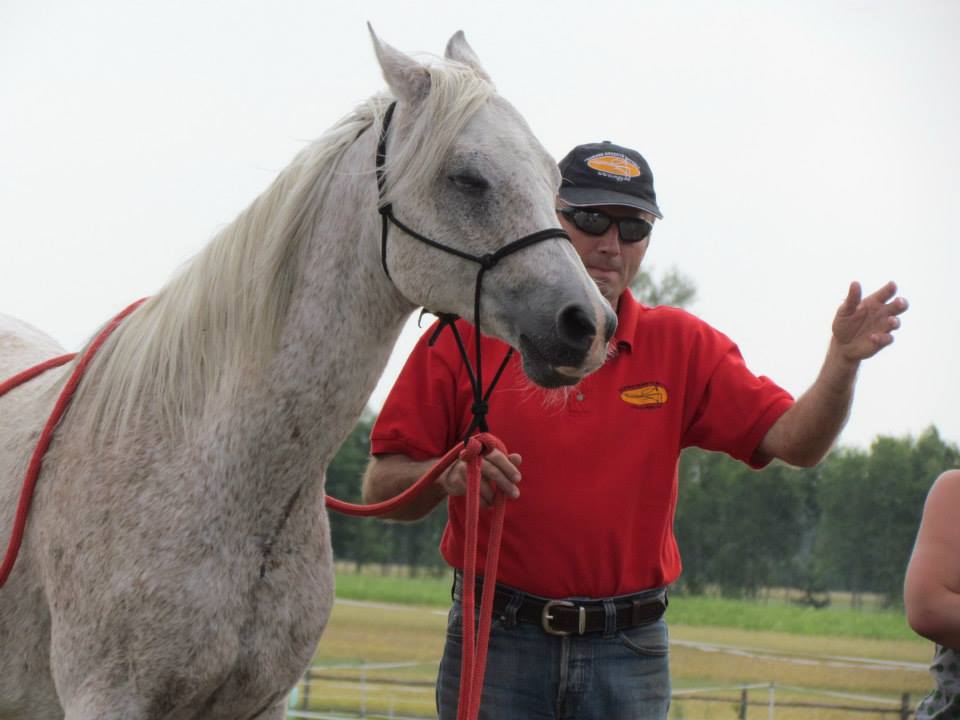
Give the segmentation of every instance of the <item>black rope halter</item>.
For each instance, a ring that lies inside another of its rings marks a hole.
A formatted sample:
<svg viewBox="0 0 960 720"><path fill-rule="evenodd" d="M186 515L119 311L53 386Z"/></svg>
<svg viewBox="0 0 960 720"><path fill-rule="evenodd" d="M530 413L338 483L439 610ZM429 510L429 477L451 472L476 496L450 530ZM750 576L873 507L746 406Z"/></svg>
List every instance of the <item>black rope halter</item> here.
<svg viewBox="0 0 960 720"><path fill-rule="evenodd" d="M477 256L428 238L407 226L395 217L391 203L382 203L384 194L387 133L395 110L396 102L389 105L383 118L376 155L376 172L379 195L382 204L379 209L381 217L381 261L385 274L392 280L387 264L387 239L390 222L410 236L432 247L472 262L479 264L474 296L475 356L475 373L472 367L462 339L455 324L457 314L437 313L440 323L428 343L432 347L444 327L451 328L470 380L474 400L471 410L474 418L464 437L465 443L475 430L488 432L486 415L489 409L489 397L502 374L513 352L513 348L509 348L489 387L484 392L482 372L480 307L482 282L485 273L497 265L501 259L517 251L545 240L555 238L570 239L566 231L559 227L540 230L508 243L494 252Z"/></svg>

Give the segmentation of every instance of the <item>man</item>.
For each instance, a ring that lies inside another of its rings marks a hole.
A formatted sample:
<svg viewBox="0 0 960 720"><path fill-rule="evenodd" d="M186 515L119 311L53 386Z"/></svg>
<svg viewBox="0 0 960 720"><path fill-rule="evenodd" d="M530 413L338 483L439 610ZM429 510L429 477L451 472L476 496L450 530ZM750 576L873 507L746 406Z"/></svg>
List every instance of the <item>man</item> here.
<svg viewBox="0 0 960 720"><path fill-rule="evenodd" d="M670 698L665 592L682 567L672 529L677 490L676 471L679 452L688 445L724 452L758 469L776 457L794 465L813 466L827 453L847 418L859 362L891 343L905 305L892 282L864 300L854 282L833 321L833 337L819 378L797 401L767 378L751 374L733 341L683 310L639 305L628 289L648 250L653 222L661 217L648 164L638 152L606 142L575 147L562 161L557 215L590 274L619 316L608 363L569 392L532 389L514 358L491 397L487 420L512 454L490 453L483 463L483 499L489 504L496 486L508 496L493 627L480 716L498 720L549 718L631 720L666 717ZM410 485L469 428L472 397L466 375L449 335L428 349L427 333L412 353L370 436L373 457L364 479L365 502L391 497ZM395 517L414 520L448 497L449 519L440 549L454 569L463 563L465 466L462 462L453 465L417 504ZM455 718L461 642L458 572L437 693L441 720ZM505 345L486 337L482 355L494 363L504 356ZM465 345L472 347L473 327L460 320ZM481 549L488 525L481 516Z"/></svg>

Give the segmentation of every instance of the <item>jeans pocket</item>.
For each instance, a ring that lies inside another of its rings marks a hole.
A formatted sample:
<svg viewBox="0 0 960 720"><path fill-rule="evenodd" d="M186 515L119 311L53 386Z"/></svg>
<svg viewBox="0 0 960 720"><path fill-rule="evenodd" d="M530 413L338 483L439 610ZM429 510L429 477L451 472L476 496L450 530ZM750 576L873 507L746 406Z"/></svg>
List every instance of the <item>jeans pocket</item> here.
<svg viewBox="0 0 960 720"><path fill-rule="evenodd" d="M456 641L461 641L463 637L463 610L461 602L454 602L451 607L448 613L447 628L446 632L448 637ZM490 631L501 630L504 626L501 616L494 616L491 622ZM478 613L475 610L475 627L479 630Z"/></svg>
<svg viewBox="0 0 960 720"><path fill-rule="evenodd" d="M463 631L462 624L462 607L460 602L454 602L451 607L448 613L447 628L447 633L448 637L458 638L462 638Z"/></svg>
<svg viewBox="0 0 960 720"><path fill-rule="evenodd" d="M619 637L623 645L639 655L646 656L664 656L668 654L669 648L669 641L667 625L663 618L648 625L621 631Z"/></svg>

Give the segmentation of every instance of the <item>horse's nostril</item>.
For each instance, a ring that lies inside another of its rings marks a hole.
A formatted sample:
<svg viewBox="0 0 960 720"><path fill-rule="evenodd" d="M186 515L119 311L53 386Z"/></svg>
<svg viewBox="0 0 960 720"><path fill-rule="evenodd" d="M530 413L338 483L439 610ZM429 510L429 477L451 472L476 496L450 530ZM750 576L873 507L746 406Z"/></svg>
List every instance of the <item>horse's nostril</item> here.
<svg viewBox="0 0 960 720"><path fill-rule="evenodd" d="M557 316L556 324L559 337L567 345L580 350L587 350L592 343L597 331L596 326L591 316L580 305L570 304L561 309Z"/></svg>

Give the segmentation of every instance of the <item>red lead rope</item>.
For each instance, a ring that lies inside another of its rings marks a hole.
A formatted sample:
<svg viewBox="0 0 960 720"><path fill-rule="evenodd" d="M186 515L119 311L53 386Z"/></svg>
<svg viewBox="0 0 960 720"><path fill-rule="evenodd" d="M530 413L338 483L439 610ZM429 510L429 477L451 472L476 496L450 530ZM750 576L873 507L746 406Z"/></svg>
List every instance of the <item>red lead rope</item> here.
<svg viewBox="0 0 960 720"><path fill-rule="evenodd" d="M505 496L496 490L484 574L489 581L484 583L481 602L479 629L476 625L475 597L482 456L496 448L506 455L507 450L499 439L488 433L480 433L469 438L465 448L457 446L448 451L426 474L404 492L389 500L371 505L350 504L327 495L326 504L332 511L355 516L373 516L387 514L420 494L459 458L467 462L466 527L463 598L463 643L458 720L474 720L478 715L485 671L494 592L504 520ZM56 428L67 409L87 367L98 350L124 319L144 302L145 297L127 307L102 329L80 358L61 392L37 442L26 473L9 542L0 570L0 589L6 583L19 552L34 491L44 457ZM0 396L51 368L60 366L74 359L75 353L54 358L22 371L0 384Z"/></svg>
<svg viewBox="0 0 960 720"><path fill-rule="evenodd" d="M494 593L504 520L505 497L501 491L495 491L494 512L489 533L484 577L488 580L483 584L479 626L475 633L475 615L476 559L477 549L482 455L492 449L488 445L485 452L481 451L481 442L489 442L505 455L509 454L504 445L492 435L484 433L485 439L479 442L476 435L471 438L465 453L468 462L466 508L466 531L464 569L463 608L463 633L464 641L461 664L461 676L458 709L458 720L474 720L478 716L485 672ZM478 644L474 650L474 638Z"/></svg>
<svg viewBox="0 0 960 720"><path fill-rule="evenodd" d="M369 505L350 504L329 496L325 499L327 507L340 513L357 516L384 515L420 494L459 458L467 462L466 519L463 582L463 640L457 720L474 720L478 715L485 671L494 592L504 520L505 498L502 492L496 491L488 542L484 577L490 581L484 583L481 601L479 629L476 624L475 597L482 456L496 448L506 456L507 450L500 440L490 433L480 433L469 438L465 448L456 446L449 451L422 477L402 493L386 501Z"/></svg>
<svg viewBox="0 0 960 720"><path fill-rule="evenodd" d="M27 471L21 492L9 543L0 570L0 589L4 585L14 565L21 543L36 481L39 473L39 468L43 453L39 454L35 451ZM50 359L17 374L0 384L0 397L16 387L28 381L49 369L63 365L72 360L77 354L67 354ZM38 441L38 447L42 441L48 446L50 438L46 426Z"/></svg>
<svg viewBox="0 0 960 720"><path fill-rule="evenodd" d="M56 403L40 435L28 466L20 496L9 543L0 572L0 588L4 585L14 565L22 540L36 482L40 472L44 456L51 442L53 433L71 401L74 393L89 363L100 347L121 322L143 302L145 298L130 305L105 326L88 347L75 366ZM74 355L65 355L47 361L22 372L0 385L0 395L46 370L66 363L73 359Z"/></svg>

